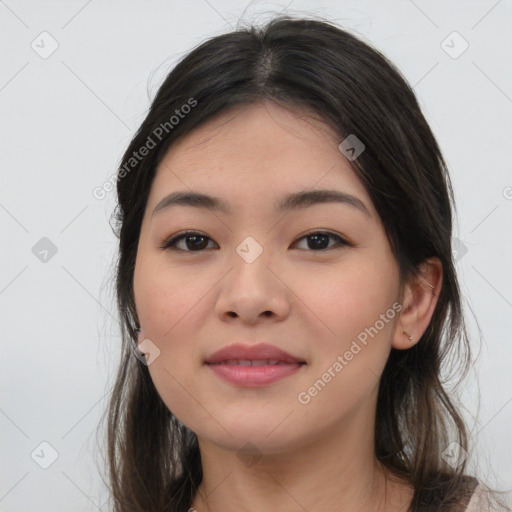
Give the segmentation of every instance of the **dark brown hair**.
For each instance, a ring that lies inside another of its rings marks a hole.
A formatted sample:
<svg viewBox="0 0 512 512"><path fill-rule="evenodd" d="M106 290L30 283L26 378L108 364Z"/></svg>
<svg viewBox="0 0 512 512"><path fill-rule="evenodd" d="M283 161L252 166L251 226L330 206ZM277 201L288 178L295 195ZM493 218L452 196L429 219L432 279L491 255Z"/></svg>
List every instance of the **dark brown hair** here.
<svg viewBox="0 0 512 512"><path fill-rule="evenodd" d="M353 133L365 144L365 150L351 165L368 192L381 219L400 270L402 283L419 273L420 264L430 257L438 257L443 264L443 283L431 322L418 343L408 350L392 349L380 381L375 430L376 457L396 475L407 480L415 489L410 511L462 511L477 481L465 474L466 460L455 468L446 463L441 454L452 441L469 452L467 431L462 416L441 379L441 364L454 355L462 378L466 375L471 359L461 300L451 247L453 194L445 162L412 90L395 66L367 43L327 21L280 16L262 28L251 26L209 39L190 52L174 67L158 90L149 111L122 158L117 179L118 203L115 214L115 232L119 240L116 287L122 334L122 358L109 404L107 434L109 484L115 512L187 511L202 479L201 460L196 435L179 422L165 405L152 382L147 366L133 355L139 326L133 291L133 277L140 230L150 188L158 165L174 142L227 108L269 100L285 107L314 113L338 134L340 142ZM155 144L143 158L135 162L133 155L151 139Z"/></svg>

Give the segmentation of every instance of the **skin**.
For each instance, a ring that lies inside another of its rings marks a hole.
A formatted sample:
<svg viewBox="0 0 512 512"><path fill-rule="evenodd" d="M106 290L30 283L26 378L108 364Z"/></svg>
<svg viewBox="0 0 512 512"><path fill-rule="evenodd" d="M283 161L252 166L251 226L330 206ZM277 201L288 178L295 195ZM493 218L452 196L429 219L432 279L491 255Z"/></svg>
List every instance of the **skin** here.
<svg viewBox="0 0 512 512"><path fill-rule="evenodd" d="M142 332L138 341L149 339L160 352L147 367L161 397L173 414L197 435L203 464L203 481L192 505L197 511L230 512L271 510L288 511L405 511L412 497L412 488L392 476L375 458L373 438L378 385L391 348L406 350L416 343L428 326L442 282L442 265L437 258L428 259L422 267L423 278L437 289L435 294L418 279L405 284L401 294L398 267L380 220L365 189L339 149L340 139L322 122L267 102L226 111L175 143L157 169L141 229L134 278L134 295ZM204 363L206 357L222 347L238 342L272 344L307 362L299 372L265 387L242 388L221 380ZM370 216L347 204L326 203L282 214L273 213L273 203L285 194L313 188L333 189L353 194L365 204ZM371 326L398 301L402 308L307 405L298 402L298 394L308 390L350 347L364 329ZM152 215L153 209L168 193L179 190L202 192L220 197L231 204L233 215L184 206L171 207ZM160 249L166 239L184 230L198 231L206 236L201 253L183 239L177 244L184 252ZM253 263L247 263L235 250L248 235L254 238L264 251ZM323 230L334 231L356 246L337 246L337 238L326 238L323 251L303 236ZM238 457L249 441L258 454L247 462Z"/></svg>

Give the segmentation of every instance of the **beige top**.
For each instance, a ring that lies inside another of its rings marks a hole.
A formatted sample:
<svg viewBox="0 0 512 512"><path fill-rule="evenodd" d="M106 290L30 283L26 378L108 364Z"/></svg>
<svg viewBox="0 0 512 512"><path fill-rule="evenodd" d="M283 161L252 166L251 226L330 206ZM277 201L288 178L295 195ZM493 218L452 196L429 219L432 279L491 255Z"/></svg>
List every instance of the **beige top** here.
<svg viewBox="0 0 512 512"><path fill-rule="evenodd" d="M473 493L466 509L465 512L480 512L479 502L481 501L480 498L480 485L478 485Z"/></svg>
<svg viewBox="0 0 512 512"><path fill-rule="evenodd" d="M465 512L484 512L490 510L490 505L486 499L484 495L483 488L479 483L473 493L466 509Z"/></svg>

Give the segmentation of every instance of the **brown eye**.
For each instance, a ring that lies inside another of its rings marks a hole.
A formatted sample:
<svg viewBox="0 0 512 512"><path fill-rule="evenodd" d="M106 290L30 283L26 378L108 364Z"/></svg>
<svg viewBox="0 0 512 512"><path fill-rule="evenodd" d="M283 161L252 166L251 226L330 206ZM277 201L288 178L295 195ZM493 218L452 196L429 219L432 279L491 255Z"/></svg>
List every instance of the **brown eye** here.
<svg viewBox="0 0 512 512"><path fill-rule="evenodd" d="M307 234L299 239L300 240L307 239L307 244L308 248L316 252L328 250L332 248L338 248L341 246L348 246L352 245L339 235L329 232L324 232L318 231ZM329 243L329 238L338 240L338 243L333 246L328 247Z"/></svg>
<svg viewBox="0 0 512 512"><path fill-rule="evenodd" d="M195 252L204 250L207 246L207 240L211 240L209 237L197 232L190 231L176 235L167 240L161 247L161 249L188 252ZM180 247L177 244L183 239L185 244Z"/></svg>

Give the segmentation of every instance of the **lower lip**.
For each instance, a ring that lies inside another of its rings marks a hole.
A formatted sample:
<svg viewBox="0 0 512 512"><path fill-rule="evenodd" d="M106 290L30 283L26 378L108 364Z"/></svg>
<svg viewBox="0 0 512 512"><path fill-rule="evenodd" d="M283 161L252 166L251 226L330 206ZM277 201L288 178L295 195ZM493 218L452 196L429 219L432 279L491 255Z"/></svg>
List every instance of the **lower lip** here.
<svg viewBox="0 0 512 512"><path fill-rule="evenodd" d="M244 387L259 387L267 385L294 374L306 365L298 362L293 364L283 364L273 365L251 366L232 365L222 364L206 364L217 376L231 383Z"/></svg>

